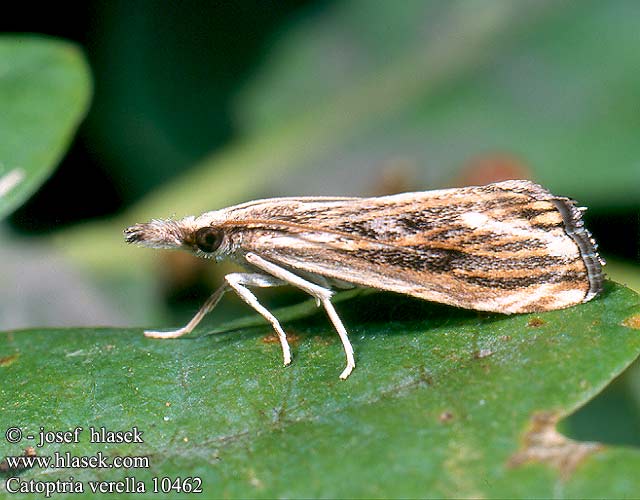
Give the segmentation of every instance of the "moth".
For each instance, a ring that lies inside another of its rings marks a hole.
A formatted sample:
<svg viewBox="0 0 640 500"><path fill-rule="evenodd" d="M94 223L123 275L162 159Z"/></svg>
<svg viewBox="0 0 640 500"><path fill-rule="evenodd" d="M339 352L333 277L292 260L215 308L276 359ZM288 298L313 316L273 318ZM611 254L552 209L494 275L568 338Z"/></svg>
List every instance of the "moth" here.
<svg viewBox="0 0 640 500"><path fill-rule="evenodd" d="M325 310L341 340L346 357L346 366L339 378L346 379L356 365L346 329L330 301L335 288L367 287L394 292L467 309L507 314L537 312L564 308L591 300L602 291L604 262L597 252L597 244L583 224L581 208L571 199L554 195L538 184L525 180L512 180L481 186L408 193L377 197L298 197L263 199L176 220L156 220L131 226L124 231L126 241L154 248L184 249L200 257L217 259L232 258L248 271L226 274L224 284L216 290L186 326L173 331L146 331L145 335L156 338L176 338L191 332L229 290L233 290L272 325L281 343L285 366L292 361L286 335L279 322L258 300L249 288L292 285L311 295Z"/></svg>

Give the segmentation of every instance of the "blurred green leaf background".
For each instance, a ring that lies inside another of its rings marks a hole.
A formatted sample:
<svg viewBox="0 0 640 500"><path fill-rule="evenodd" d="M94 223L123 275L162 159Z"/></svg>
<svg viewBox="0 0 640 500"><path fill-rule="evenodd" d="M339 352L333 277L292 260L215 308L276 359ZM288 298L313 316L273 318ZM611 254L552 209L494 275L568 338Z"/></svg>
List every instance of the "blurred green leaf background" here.
<svg viewBox="0 0 640 500"><path fill-rule="evenodd" d="M606 1L359 1L124 2L85 2L72 16L52 5L37 11L26 6L0 20L0 195L7 175L19 168L19 180L5 183L8 194L0 197L0 215L9 215L1 229L0 266L0 330L53 326L168 326L185 322L229 268L178 255L124 246L122 228L149 219L198 213L259 197L314 194L367 195L485 183L508 178L531 178L589 208L584 219L600 244L609 278L640 291L640 104L640 2ZM574 438L630 446L640 446L640 369L636 362L595 399L562 423L562 430ZM238 299L231 297L204 323L208 328L249 312ZM299 293L266 291L260 294L271 307L301 301Z"/></svg>

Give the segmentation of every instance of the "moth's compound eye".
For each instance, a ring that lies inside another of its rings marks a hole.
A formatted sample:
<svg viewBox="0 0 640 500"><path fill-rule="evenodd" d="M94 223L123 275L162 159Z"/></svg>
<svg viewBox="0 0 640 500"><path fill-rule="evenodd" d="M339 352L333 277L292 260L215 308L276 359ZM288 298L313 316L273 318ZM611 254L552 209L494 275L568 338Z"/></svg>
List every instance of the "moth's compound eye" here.
<svg viewBox="0 0 640 500"><path fill-rule="evenodd" d="M219 247L223 240L223 235L221 231L212 227L205 227L197 230L195 237L195 242L197 246L202 252L209 253L215 252Z"/></svg>

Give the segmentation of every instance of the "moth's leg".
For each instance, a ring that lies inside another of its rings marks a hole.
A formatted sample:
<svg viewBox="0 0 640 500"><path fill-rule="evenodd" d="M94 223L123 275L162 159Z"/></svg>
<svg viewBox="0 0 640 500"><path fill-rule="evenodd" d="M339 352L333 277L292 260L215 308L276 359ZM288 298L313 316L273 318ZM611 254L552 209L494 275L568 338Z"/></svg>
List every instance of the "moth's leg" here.
<svg viewBox="0 0 640 500"><path fill-rule="evenodd" d="M285 285L283 281L271 276L257 273L233 273L225 276L225 283L213 293L187 325L177 330L171 331L145 331L146 337L159 338L176 338L189 333L200 323L204 316L214 309L226 291L232 289L237 292L240 297L272 324L281 342L285 366L291 363L290 349L284 332L276 318L258 302L256 298L244 285L262 287L271 287Z"/></svg>
<svg viewBox="0 0 640 500"><path fill-rule="evenodd" d="M291 359L290 348L285 333L277 319L263 306L259 302L250 290L243 285L265 287L280 286L286 283L274 277L261 274L233 273L225 276L225 279L229 287L233 289L244 301L271 323L280 341L283 353L284 363L285 366L291 364Z"/></svg>
<svg viewBox="0 0 640 500"><path fill-rule="evenodd" d="M354 353L353 348L348 338L347 332L342 322L329 299L321 299L323 305L340 338L341 339L347 360L347 364L340 376L340 379L345 380L351 373L355 367Z"/></svg>
<svg viewBox="0 0 640 500"><path fill-rule="evenodd" d="M331 290L322 287L306 280L283 268L264 259L257 255L252 253L249 253L244 256L249 263L279 279L301 289L316 298L324 307L342 342L347 361L347 365L339 377L344 380L348 377L355 367L354 353L345 328L335 310L330 300L333 293Z"/></svg>
<svg viewBox="0 0 640 500"><path fill-rule="evenodd" d="M171 331L144 331L145 336L153 338L176 338L187 334L193 331L193 330L210 311L214 309L224 294L229 289L229 285L226 283L219 287L207 300L200 309L188 323L183 327L179 329Z"/></svg>

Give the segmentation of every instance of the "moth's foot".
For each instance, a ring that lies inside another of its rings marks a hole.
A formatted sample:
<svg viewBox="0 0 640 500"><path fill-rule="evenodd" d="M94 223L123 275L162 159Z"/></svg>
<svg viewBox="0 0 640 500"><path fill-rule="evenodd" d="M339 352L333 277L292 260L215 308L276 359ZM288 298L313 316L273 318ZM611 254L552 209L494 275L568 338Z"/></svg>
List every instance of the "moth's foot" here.
<svg viewBox="0 0 640 500"><path fill-rule="evenodd" d="M342 372L339 377L342 380L346 380L349 376L355 367L355 364L353 364L349 363Z"/></svg>
<svg viewBox="0 0 640 500"><path fill-rule="evenodd" d="M175 330L169 331L154 331L148 330L143 332L145 336L151 338L160 338L164 339L173 338L177 338L190 332L183 328Z"/></svg>
<svg viewBox="0 0 640 500"><path fill-rule="evenodd" d="M290 365L292 360L291 355L288 344L285 346L283 346L283 358L284 366L286 366Z"/></svg>

